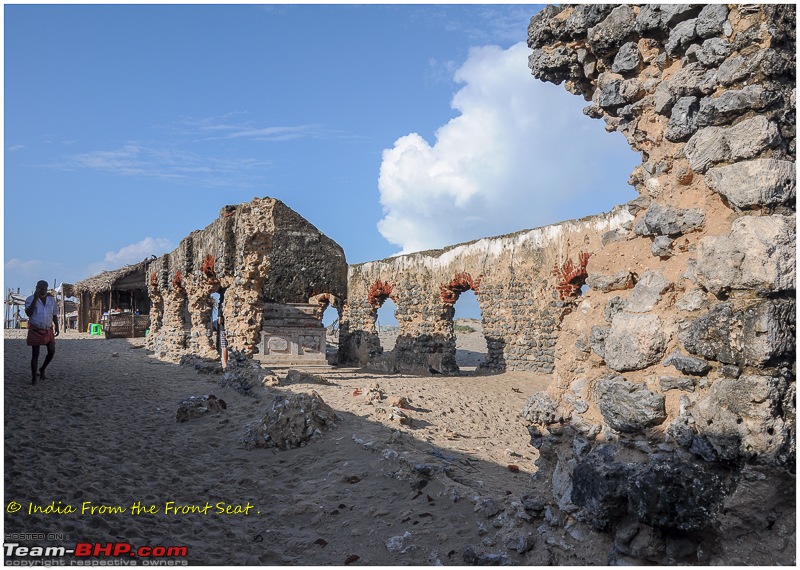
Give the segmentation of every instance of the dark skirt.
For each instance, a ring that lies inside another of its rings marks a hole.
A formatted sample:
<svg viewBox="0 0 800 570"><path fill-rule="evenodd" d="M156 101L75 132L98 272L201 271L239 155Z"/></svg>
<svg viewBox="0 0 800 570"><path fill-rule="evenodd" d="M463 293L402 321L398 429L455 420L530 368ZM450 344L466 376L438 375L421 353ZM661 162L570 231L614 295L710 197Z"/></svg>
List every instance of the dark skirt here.
<svg viewBox="0 0 800 570"><path fill-rule="evenodd" d="M42 329L29 325L27 339L27 346L37 346L48 345L53 342L55 342L55 338L53 328Z"/></svg>

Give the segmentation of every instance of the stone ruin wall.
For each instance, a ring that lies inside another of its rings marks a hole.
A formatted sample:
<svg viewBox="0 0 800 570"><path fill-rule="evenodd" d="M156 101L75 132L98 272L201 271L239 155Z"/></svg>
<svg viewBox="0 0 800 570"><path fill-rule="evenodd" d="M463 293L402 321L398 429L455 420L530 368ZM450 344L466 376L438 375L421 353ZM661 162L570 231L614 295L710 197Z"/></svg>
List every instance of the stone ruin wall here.
<svg viewBox="0 0 800 570"><path fill-rule="evenodd" d="M641 197L606 214L456 246L351 266L347 275L342 250L278 201L267 199L224 209L216 222L186 238L176 250L150 264L153 325L148 343L161 356L212 352L209 293L225 286L231 348L252 355L262 326L264 302L300 303L325 292L346 299L341 314L339 363L421 374L456 374L453 305L463 291L474 289L481 308L489 353L483 371L527 370L554 375L549 390L532 396L522 413L540 456L539 470L552 476L547 524L586 524L613 537L607 563L794 563L796 418L796 332L795 5L549 5L530 21L530 67L535 78L559 84L590 102L584 112L623 134L642 160L629 179ZM377 310L387 297L394 299L400 332L395 350L382 352L375 329Z"/></svg>
<svg viewBox="0 0 800 570"><path fill-rule="evenodd" d="M277 199L263 198L235 206L226 206L210 225L187 236L174 251L148 263L148 290L152 303L150 333L146 344L161 358L176 360L189 354L218 360L212 326L213 293L225 290L222 312L225 316L229 349L247 356L253 355L260 341L265 303L318 303L320 318L329 301L345 298L347 267L343 249Z"/></svg>
<svg viewBox="0 0 800 570"><path fill-rule="evenodd" d="M795 5L595 5L548 7L532 19L529 29L530 65L534 77L559 84L590 102L584 114L605 120L607 131L621 131L643 162L630 176L642 207L624 240L608 244L588 262L588 293L563 320L557 346L555 377L549 391L532 396L523 412L542 459L554 470L553 495L561 510L615 536L609 563L794 563L796 419L796 214L795 118L796 20Z"/></svg>
<svg viewBox="0 0 800 570"><path fill-rule="evenodd" d="M339 359L341 364L360 365L391 372L454 374L458 372L453 318L458 297L467 290L473 290L480 305L488 355L481 367L483 371L525 370L552 374L555 364L557 331L563 315L573 309L571 299L579 292L586 275L581 269L581 254L601 250L603 241L618 239L619 232L632 223L635 205L624 205L609 213L498 237L487 238L438 250L417 253L350 266L348 299L341 320ZM395 303L399 334L394 350L385 352L381 348L375 324L378 310L388 297ZM571 280L572 284L559 291L559 284Z"/></svg>
<svg viewBox="0 0 800 570"><path fill-rule="evenodd" d="M535 78L559 84L590 102L583 113L605 121L607 132L620 131L643 160L628 180L641 195L624 208L630 218L612 228L589 230L591 219L538 229L556 239L523 243L538 230L350 267L340 359L390 370L455 373L451 304L444 301L472 283L482 309L489 354L486 371L522 369L554 374L549 391L532 395L523 411L543 472L552 474L549 525L585 523L613 538L608 564L740 563L757 564L794 563L796 420L796 148L795 131L796 9L794 5L697 5L550 5L533 18L529 27L530 67ZM374 330L375 312L386 295L395 299L401 336L393 353L382 354ZM588 289L583 295L559 298L584 278ZM579 274L580 253L590 253L583 276L570 283L566 276ZM550 273L569 258L573 271Z"/></svg>
<svg viewBox="0 0 800 570"><path fill-rule="evenodd" d="M557 350L556 379L548 395L555 415L578 423L628 433L656 428L710 459L745 459L763 463L790 464L794 456L795 326L795 7L790 5L679 5L547 7L532 20L529 30L530 66L536 78L561 84L590 102L584 114L605 120L607 131L621 131L644 161L630 176L643 208L624 241L609 243L588 262L590 292L563 322ZM634 274L636 286L625 278Z"/></svg>

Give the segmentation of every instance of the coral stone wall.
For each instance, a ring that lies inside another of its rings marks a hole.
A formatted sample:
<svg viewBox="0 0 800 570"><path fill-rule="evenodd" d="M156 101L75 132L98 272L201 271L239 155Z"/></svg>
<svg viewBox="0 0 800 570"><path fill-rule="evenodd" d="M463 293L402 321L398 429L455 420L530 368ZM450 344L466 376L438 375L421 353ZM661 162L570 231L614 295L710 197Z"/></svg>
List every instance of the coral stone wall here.
<svg viewBox="0 0 800 570"><path fill-rule="evenodd" d="M486 371L521 370L549 373L554 369L557 332L563 315L573 309L583 281L587 261L591 267L593 253L601 250L604 242L613 241L630 228L637 206L633 204L619 207L609 213L504 236L483 239L439 250L422 252L351 266L349 272L348 298L344 308L340 336L340 362L393 371L452 374L458 372L453 324L454 304L463 291L473 290L480 305L488 353L482 368ZM388 355L382 352L375 327L377 311L387 297L394 301L400 331L395 348Z"/></svg>
<svg viewBox="0 0 800 570"><path fill-rule="evenodd" d="M577 311L565 316L558 339L554 382L549 393L528 410L529 418L545 425L555 418L569 418L586 433L605 435L660 432L674 443L710 459L788 465L793 463L795 430L795 66L795 7L791 5L593 5L548 7L532 19L529 29L530 64L534 77L564 85L590 102L584 114L605 120L607 131L620 130L644 161L630 177L644 206L623 239L597 250L588 265L590 289ZM620 284L627 275L636 276L634 283Z"/></svg>
<svg viewBox="0 0 800 570"><path fill-rule="evenodd" d="M162 358L177 359L187 353L212 358L217 357L211 325L213 304L211 293L224 291L223 312L225 316L229 348L247 355L253 354L260 340L266 303L308 303L310 298L328 295L343 299L347 293L347 266L343 249L281 202L269 197L234 206L226 206L210 225L187 236L174 251L155 260L148 265L149 292L153 305L148 346Z"/></svg>
<svg viewBox="0 0 800 570"><path fill-rule="evenodd" d="M339 360L394 371L456 373L452 304L464 290L474 289L481 307L491 370L529 370L554 375L548 390L530 396L522 413L538 453L537 465L551 489L545 520L574 538L582 523L611 536L607 564L795 564L796 348L796 37L795 5L599 5L548 6L530 20L529 65L535 78L559 84L588 101L584 114L605 121L607 131L620 131L643 160L628 180L641 196L611 214L350 267L349 293L342 320ZM382 353L374 327L377 308L389 297L396 302L400 334L394 351ZM575 547L560 542L570 558Z"/></svg>

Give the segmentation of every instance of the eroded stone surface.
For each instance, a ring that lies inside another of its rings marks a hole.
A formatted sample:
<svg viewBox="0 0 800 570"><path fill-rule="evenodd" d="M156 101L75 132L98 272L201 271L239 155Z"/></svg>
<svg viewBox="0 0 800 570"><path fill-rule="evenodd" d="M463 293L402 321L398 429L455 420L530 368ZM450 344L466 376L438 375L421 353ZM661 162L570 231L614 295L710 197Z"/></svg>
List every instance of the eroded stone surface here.
<svg viewBox="0 0 800 570"><path fill-rule="evenodd" d="M274 198L263 198L235 206L226 206L214 222L182 240L178 248L148 264L148 290L154 306L147 345L161 358L177 361L185 354L194 354L209 358L218 358L212 326L213 293L223 293L222 312L225 316L229 351L252 356L260 342L266 303L309 303L310 298L324 294L337 298L345 298L347 289L346 275L347 267L343 250L299 215Z"/></svg>
<svg viewBox="0 0 800 570"><path fill-rule="evenodd" d="M772 159L757 159L709 169L706 175L709 186L722 195L732 204L739 208L746 208L775 205L794 201L796 196L796 168L794 162Z"/></svg>
<svg viewBox="0 0 800 570"><path fill-rule="evenodd" d="M709 236L701 239L698 245L697 277L700 284L714 294L733 289L772 291L776 292L796 289L796 251L795 216L774 215L770 216L744 216L734 221L729 234L722 236Z"/></svg>
<svg viewBox="0 0 800 570"><path fill-rule="evenodd" d="M618 371L639 370L655 364L663 355L666 339L663 332L661 319L657 315L651 314L632 314L621 312L614 316L608 333L605 339L605 356L606 364L612 369Z"/></svg>

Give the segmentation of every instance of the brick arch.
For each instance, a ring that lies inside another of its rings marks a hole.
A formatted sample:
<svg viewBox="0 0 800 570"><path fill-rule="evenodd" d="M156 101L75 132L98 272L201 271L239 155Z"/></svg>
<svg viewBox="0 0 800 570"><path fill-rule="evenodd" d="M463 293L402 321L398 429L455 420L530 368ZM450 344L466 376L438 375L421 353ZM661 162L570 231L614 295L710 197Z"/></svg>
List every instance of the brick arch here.
<svg viewBox="0 0 800 570"><path fill-rule="evenodd" d="M483 275L478 276L476 280L467 272L461 272L456 274L451 281L440 285L440 292L442 300L445 304L454 305L462 293L468 290L472 290L477 294Z"/></svg>
<svg viewBox="0 0 800 570"><path fill-rule="evenodd" d="M565 300L577 298L580 294L581 288L585 283L588 276L587 265L588 261L592 254L587 252L579 252L577 266L571 259L567 259L560 267L556 264L550 273L558 278L556 289L558 291L560 300Z"/></svg>
<svg viewBox="0 0 800 570"><path fill-rule="evenodd" d="M183 293L184 289L183 277L180 270L176 270L174 276L172 280L172 286L174 290Z"/></svg>
<svg viewBox="0 0 800 570"><path fill-rule="evenodd" d="M323 312L328 306L332 306L337 309L341 308L342 304L342 299L331 293L322 293L308 298L308 303L312 305L318 305Z"/></svg>
<svg viewBox="0 0 800 570"><path fill-rule="evenodd" d="M205 275L207 279L212 280L216 280L217 278L215 267L215 260L214 255L208 254L204 257L201 269L201 273Z"/></svg>
<svg viewBox="0 0 800 570"><path fill-rule="evenodd" d="M397 302L396 297L393 292L394 288L394 284L377 279L370 287L368 291L368 302L373 309L377 311L383 304L387 298L396 303Z"/></svg>

